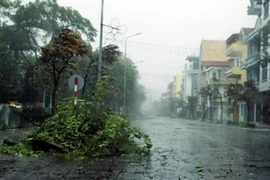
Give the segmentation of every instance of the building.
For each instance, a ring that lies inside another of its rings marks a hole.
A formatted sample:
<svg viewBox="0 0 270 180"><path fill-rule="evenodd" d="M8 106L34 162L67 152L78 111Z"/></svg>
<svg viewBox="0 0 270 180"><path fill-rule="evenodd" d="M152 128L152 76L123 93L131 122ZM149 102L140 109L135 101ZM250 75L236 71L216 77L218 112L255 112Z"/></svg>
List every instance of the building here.
<svg viewBox="0 0 270 180"><path fill-rule="evenodd" d="M225 72L227 72L230 66L230 62L227 60L229 59L226 54L227 50L227 45L225 40L203 40L200 47L200 55L199 59L201 70L200 69L199 88L199 105L201 114L204 119L208 119L218 121L225 120L229 120L229 118L225 112L225 103L224 93L226 89L230 83L235 83L235 79L229 79L225 77Z"/></svg>
<svg viewBox="0 0 270 180"><path fill-rule="evenodd" d="M173 97L177 99L180 99L181 90L182 88L183 78L183 74L177 74L174 76L173 83Z"/></svg>
<svg viewBox="0 0 270 180"><path fill-rule="evenodd" d="M247 70L247 79L253 79L258 89L257 97L252 110L252 114L251 121L254 122L266 121L267 117L266 113L270 106L270 77L269 73L270 69L269 60L269 47L268 43L269 39L269 29L270 25L269 20L270 20L269 13L269 0L250 0L250 4L251 4L248 8L247 14L257 16L257 20L255 25L253 29L248 32L246 40L248 45L248 53L246 61L242 62L240 68ZM238 102L240 109L240 121L247 121L247 108L246 103L242 102Z"/></svg>
<svg viewBox="0 0 270 180"><path fill-rule="evenodd" d="M253 28L242 28L240 32L241 33L233 34L226 40L227 49L226 53L227 57L229 57L228 61L230 62L230 66L229 70L225 72L225 77L229 78L233 78L237 80L237 82L242 84L247 80L246 69L240 68L242 63L247 59L248 53L247 35L252 29Z"/></svg>
<svg viewBox="0 0 270 180"><path fill-rule="evenodd" d="M227 48L226 54L229 58L228 60L230 64L230 68L225 72L225 77L227 78L231 78L235 79L235 83L238 83L243 85L247 78L246 68L241 68L241 66L245 63L248 56L248 44L247 40L249 32L251 32L253 28L241 28L240 32L241 33L233 34L226 40ZM245 102L240 102L240 100L234 109L234 113L233 120L235 122L239 122L240 118L242 120L244 116L243 109Z"/></svg>
<svg viewBox="0 0 270 180"><path fill-rule="evenodd" d="M190 96L197 96L198 85L199 81L198 82L199 74L199 57L197 56L187 56L185 65L183 81L182 92L182 96L183 100L187 102L187 98Z"/></svg>
<svg viewBox="0 0 270 180"><path fill-rule="evenodd" d="M200 60L201 62L222 61L227 61L228 59L228 57L226 55L227 48L226 41L224 40L204 40L201 42L200 49Z"/></svg>
<svg viewBox="0 0 270 180"><path fill-rule="evenodd" d="M230 65L228 61L218 61L214 62L214 60L212 63L206 62L202 62L202 66L203 68L201 74L201 91L203 88L206 92L205 96L201 94L201 104L203 108L204 117L211 120L215 121L219 121L228 120L230 119L229 115L225 112L225 108L228 102L224 95L226 90L231 83L235 83L235 79L231 78L227 78L225 77L225 73L229 68Z"/></svg>

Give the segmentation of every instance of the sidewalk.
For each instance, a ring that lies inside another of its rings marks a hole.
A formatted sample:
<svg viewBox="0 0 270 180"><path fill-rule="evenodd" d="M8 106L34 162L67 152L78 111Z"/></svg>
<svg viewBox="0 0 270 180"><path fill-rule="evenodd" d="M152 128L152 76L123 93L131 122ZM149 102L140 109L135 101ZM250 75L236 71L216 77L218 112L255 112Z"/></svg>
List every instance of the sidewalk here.
<svg viewBox="0 0 270 180"><path fill-rule="evenodd" d="M264 124L260 122L256 123L254 124L256 124L256 128L265 129L270 129L270 125Z"/></svg>

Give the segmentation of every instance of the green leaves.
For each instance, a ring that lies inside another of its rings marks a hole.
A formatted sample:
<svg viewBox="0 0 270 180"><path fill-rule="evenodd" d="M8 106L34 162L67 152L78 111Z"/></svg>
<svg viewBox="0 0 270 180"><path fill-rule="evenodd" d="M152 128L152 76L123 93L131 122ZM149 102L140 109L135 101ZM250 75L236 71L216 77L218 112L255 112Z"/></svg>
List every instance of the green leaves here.
<svg viewBox="0 0 270 180"><path fill-rule="evenodd" d="M21 157L30 156L36 156L29 145L21 143L17 144L13 146L9 146L1 142L0 145L0 152L3 153L12 155Z"/></svg>
<svg viewBox="0 0 270 180"><path fill-rule="evenodd" d="M61 153L54 152L54 154L62 156L66 158L79 159L85 156L94 157L99 157L111 155L118 156L116 155L131 154L135 155L142 154L149 154L152 146L149 136L145 134L138 129L131 126L129 122L126 118L116 115L113 111L102 106L103 100L103 96L109 91L108 84L109 77L104 76L98 83L96 91L91 99L95 101L91 102L87 101L81 102L74 106L73 101L62 101L62 103L58 105L58 110L56 114L45 121L37 132L28 137L27 140L31 142L35 141L44 142L55 147L61 147ZM28 153L23 143L22 145L18 147L14 146L7 149L3 149L2 152L19 155ZM34 149L33 142L32 145Z"/></svg>

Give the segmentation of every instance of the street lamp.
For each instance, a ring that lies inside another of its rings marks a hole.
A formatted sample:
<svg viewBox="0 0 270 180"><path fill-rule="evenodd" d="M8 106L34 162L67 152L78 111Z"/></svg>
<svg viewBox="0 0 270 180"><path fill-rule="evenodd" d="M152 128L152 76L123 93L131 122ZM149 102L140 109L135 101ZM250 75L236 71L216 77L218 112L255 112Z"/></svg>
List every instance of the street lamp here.
<svg viewBox="0 0 270 180"><path fill-rule="evenodd" d="M124 107L123 112L125 115L126 111L126 68L127 64L126 66L127 62L126 64L127 58L127 42L129 38L140 35L142 33L137 33L132 35L131 35L127 37L126 36L125 42L125 46L124 59L125 63L124 64L124 105L123 109Z"/></svg>

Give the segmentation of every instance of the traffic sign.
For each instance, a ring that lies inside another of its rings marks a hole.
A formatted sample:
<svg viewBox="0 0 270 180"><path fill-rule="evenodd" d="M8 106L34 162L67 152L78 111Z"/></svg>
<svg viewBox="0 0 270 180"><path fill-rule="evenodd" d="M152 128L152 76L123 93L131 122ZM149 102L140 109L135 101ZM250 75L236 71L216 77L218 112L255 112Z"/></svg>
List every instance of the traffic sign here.
<svg viewBox="0 0 270 180"><path fill-rule="evenodd" d="M77 86L77 90L79 90L83 88L84 84L84 80L82 76L77 74L75 74L71 76L68 80L68 84L71 89L74 90L75 84L75 80L76 78L78 82L76 83L78 83Z"/></svg>

